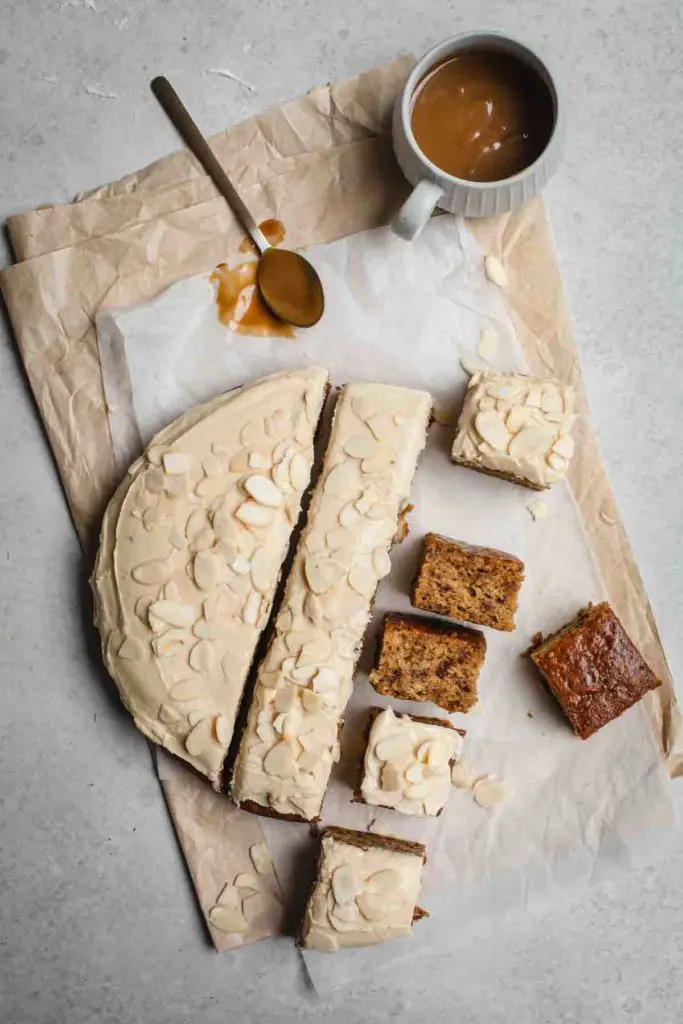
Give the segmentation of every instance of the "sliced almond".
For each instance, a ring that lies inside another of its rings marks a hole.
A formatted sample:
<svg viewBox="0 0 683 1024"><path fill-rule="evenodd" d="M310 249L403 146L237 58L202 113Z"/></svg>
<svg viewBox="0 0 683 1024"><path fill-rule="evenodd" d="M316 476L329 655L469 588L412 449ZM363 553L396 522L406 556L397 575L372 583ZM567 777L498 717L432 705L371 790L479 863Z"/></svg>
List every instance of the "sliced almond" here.
<svg viewBox="0 0 683 1024"><path fill-rule="evenodd" d="M225 564L223 559L216 553L209 551L200 551L195 556L193 563L193 574L196 585L201 589L207 591L217 586L225 577Z"/></svg>
<svg viewBox="0 0 683 1024"><path fill-rule="evenodd" d="M567 460L554 452L551 452L547 457L548 465L554 470L559 473L564 473L568 464Z"/></svg>
<svg viewBox="0 0 683 1024"><path fill-rule="evenodd" d="M185 701L189 700L193 701L201 699L203 691L201 681L195 678L189 678L175 683L170 690L170 695L174 701Z"/></svg>
<svg viewBox="0 0 683 1024"><path fill-rule="evenodd" d="M266 898L264 893L260 892L253 892L244 898L242 905L242 912L248 924L253 923L264 911L266 907Z"/></svg>
<svg viewBox="0 0 683 1024"><path fill-rule="evenodd" d="M324 662L330 657L332 648L331 642L328 636L320 635L309 642L304 644L301 650L300 660L303 664L320 663Z"/></svg>
<svg viewBox="0 0 683 1024"><path fill-rule="evenodd" d="M277 741L277 735L273 726L273 725L268 722L262 722L257 725L256 731L258 738L265 744L274 745Z"/></svg>
<svg viewBox="0 0 683 1024"><path fill-rule="evenodd" d="M307 556L305 563L305 572L308 585L315 594L323 594L340 581L344 573L343 567L326 557L322 553L316 552Z"/></svg>
<svg viewBox="0 0 683 1024"><path fill-rule="evenodd" d="M487 365L481 360L470 353L465 352L461 352L459 359L460 365L467 375L473 378L479 373L487 369Z"/></svg>
<svg viewBox="0 0 683 1024"><path fill-rule="evenodd" d="M256 626L259 616L262 598L259 592L252 592L248 597L242 612L242 619L247 625Z"/></svg>
<svg viewBox="0 0 683 1024"><path fill-rule="evenodd" d="M372 559L374 571L377 579L382 579L391 573L391 564L390 557L387 551L384 547L376 547L373 552Z"/></svg>
<svg viewBox="0 0 683 1024"><path fill-rule="evenodd" d="M488 809L496 805L505 801L508 795L506 786L503 780L490 773L476 780L472 788L475 801L481 806Z"/></svg>
<svg viewBox="0 0 683 1024"><path fill-rule="evenodd" d="M180 476L170 476L165 479L164 488L166 494L173 497L189 498L191 491L191 485L189 480L185 475Z"/></svg>
<svg viewBox="0 0 683 1024"><path fill-rule="evenodd" d="M530 424L522 428L512 439L509 446L509 455L515 460L519 460L545 454L549 450L556 433L555 427L545 427L534 424Z"/></svg>
<svg viewBox="0 0 683 1024"><path fill-rule="evenodd" d="M247 478L243 484L245 491L260 505L270 508L278 508L282 506L284 502L284 498L282 493L273 481L265 476L255 475Z"/></svg>
<svg viewBox="0 0 683 1024"><path fill-rule="evenodd" d="M247 922L243 913L241 907L225 906L216 903L209 911L209 921L212 926L224 932L231 934L238 934L246 932L248 928Z"/></svg>
<svg viewBox="0 0 683 1024"><path fill-rule="evenodd" d="M378 442L383 444L388 442L396 435L397 429L393 416L389 413L379 413L369 417L366 421L367 425Z"/></svg>
<svg viewBox="0 0 683 1024"><path fill-rule="evenodd" d="M343 495L353 491L358 485L359 481L358 472L355 464L346 462L333 468L327 475L324 486L324 492L330 496Z"/></svg>
<svg viewBox="0 0 683 1024"><path fill-rule="evenodd" d="M303 454L297 452L293 455L289 465L289 476L292 488L297 491L301 492L307 487L309 480L309 463Z"/></svg>
<svg viewBox="0 0 683 1024"><path fill-rule="evenodd" d="M362 562L353 566L349 573L348 580L350 586L358 593L364 596L370 597L374 594L377 584L377 580L373 571L367 562Z"/></svg>
<svg viewBox="0 0 683 1024"><path fill-rule="evenodd" d="M198 615L196 609L179 601L161 599L150 606L150 613L169 625L180 628L185 627L191 627Z"/></svg>
<svg viewBox="0 0 683 1024"><path fill-rule="evenodd" d="M330 666L324 666L318 669L313 680L313 687L316 693L323 694L327 694L336 693L339 685L339 677L335 669Z"/></svg>
<svg viewBox="0 0 683 1024"><path fill-rule="evenodd" d="M263 762L263 769L268 775L280 778L292 778L296 776L297 772L296 764L291 746L286 742L278 742L266 755Z"/></svg>
<svg viewBox="0 0 683 1024"><path fill-rule="evenodd" d="M192 729L186 738L185 743L186 748L190 755L197 757L202 753L210 741L211 737L211 718L202 718Z"/></svg>
<svg viewBox="0 0 683 1024"><path fill-rule="evenodd" d="M183 717L179 711L171 705L167 704L164 704L159 707L158 717L161 722L168 725L175 725L182 720Z"/></svg>
<svg viewBox="0 0 683 1024"><path fill-rule="evenodd" d="M258 874L263 875L270 873L273 869L272 860L264 842L259 842L251 845L249 850L250 858L255 869Z"/></svg>
<svg viewBox="0 0 683 1024"><path fill-rule="evenodd" d="M275 697L274 702L275 709L280 713L286 713L297 700L297 692L295 687L291 686L284 686L279 689Z"/></svg>
<svg viewBox="0 0 683 1024"><path fill-rule="evenodd" d="M189 663L191 668L197 672L208 673L214 665L214 650L210 641L205 640L201 640L192 647L189 656Z"/></svg>
<svg viewBox="0 0 683 1024"><path fill-rule="evenodd" d="M339 512L338 520L341 528L349 529L355 526L362 517L363 516L355 504L347 504Z"/></svg>
<svg viewBox="0 0 683 1024"><path fill-rule="evenodd" d="M326 533L325 540L327 548L332 551L355 545L355 537L352 530L342 527L336 527Z"/></svg>
<svg viewBox="0 0 683 1024"><path fill-rule="evenodd" d="M429 788L428 784L424 782L412 783L407 785L405 791L407 799L414 800L422 800L429 794Z"/></svg>
<svg viewBox="0 0 683 1024"><path fill-rule="evenodd" d="M506 288L508 283L508 277L502 262L494 255L490 254L485 257L484 262L485 273L489 280L501 288Z"/></svg>
<svg viewBox="0 0 683 1024"><path fill-rule="evenodd" d="M393 465L394 461L393 455L387 451L380 451L375 455L368 458L364 458L361 464L361 469L364 474L371 475L383 473Z"/></svg>
<svg viewBox="0 0 683 1024"><path fill-rule="evenodd" d="M395 734L386 737L378 741L375 747L375 755L381 761L389 762L390 761L395 762L396 758L409 754L412 761L412 741L408 735Z"/></svg>
<svg viewBox="0 0 683 1024"><path fill-rule="evenodd" d="M207 498L215 497L223 493L225 489L225 483L221 477L206 477L198 482L195 488L195 494L200 497Z"/></svg>
<svg viewBox="0 0 683 1024"><path fill-rule="evenodd" d="M564 412L564 404L562 394L556 385L547 385L543 391L541 401L541 408L545 413L554 412Z"/></svg>
<svg viewBox="0 0 683 1024"><path fill-rule="evenodd" d="M364 892L370 894L385 894L400 887L402 881L400 873L393 869L382 869L372 874L366 881L364 887Z"/></svg>
<svg viewBox="0 0 683 1024"><path fill-rule="evenodd" d="M356 899L356 903L363 917L370 921L379 921L387 916L388 908L381 894L364 893L359 895Z"/></svg>
<svg viewBox="0 0 683 1024"><path fill-rule="evenodd" d="M249 468L254 469L269 470L272 465L271 460L265 457L259 452L251 452L248 457L248 464Z"/></svg>
<svg viewBox="0 0 683 1024"><path fill-rule="evenodd" d="M142 660L145 653L145 647L139 639L131 636L127 636L120 645L117 653L120 658L127 660Z"/></svg>
<svg viewBox="0 0 683 1024"><path fill-rule="evenodd" d="M406 779L409 783L420 784L424 781L424 768L423 764L414 762L408 766L405 772Z"/></svg>
<svg viewBox="0 0 683 1024"><path fill-rule="evenodd" d="M481 438L498 451L505 452L510 441L510 435L505 425L505 420L499 411L489 410L477 413L474 423L476 429Z"/></svg>
<svg viewBox="0 0 683 1024"><path fill-rule="evenodd" d="M178 452L165 452L162 457L162 461L165 472L170 475L182 475L192 472L192 457L186 453Z"/></svg>
<svg viewBox="0 0 683 1024"><path fill-rule="evenodd" d="M284 410L280 409L265 418L265 426L266 434L270 437L281 437L291 431L291 418Z"/></svg>
<svg viewBox="0 0 683 1024"><path fill-rule="evenodd" d="M451 782L454 787L460 789L471 789L476 781L476 776L464 761L459 761L451 768Z"/></svg>
<svg viewBox="0 0 683 1024"><path fill-rule="evenodd" d="M558 455L566 459L570 459L574 452L575 446L571 435L561 434L553 444L553 452Z"/></svg>
<svg viewBox="0 0 683 1024"><path fill-rule="evenodd" d="M153 465L157 466L161 464L164 451L163 447L159 446L152 446L147 451L146 455L149 462Z"/></svg>
<svg viewBox="0 0 683 1024"><path fill-rule="evenodd" d="M152 494L160 494L164 488L164 474L161 469L155 468L157 469L151 469L146 472L143 479L145 488Z"/></svg>
<svg viewBox="0 0 683 1024"><path fill-rule="evenodd" d="M334 871L332 875L332 892L336 903L341 904L352 902L361 890L361 882L357 872L350 864L343 864Z"/></svg>
<svg viewBox="0 0 683 1024"><path fill-rule="evenodd" d="M232 729L228 720L224 715L217 715L214 725L216 737L221 746L226 747L228 746L232 737Z"/></svg>
<svg viewBox="0 0 683 1024"><path fill-rule="evenodd" d="M364 435L360 434L351 436L345 443L344 448L345 453L354 458L360 459L371 458L377 453L378 449L377 441L368 434Z"/></svg>
<svg viewBox="0 0 683 1024"><path fill-rule="evenodd" d="M264 527L270 525L274 516L274 508L261 504L254 500L250 500L239 506L235 513L236 518L248 526L257 527Z"/></svg>
<svg viewBox="0 0 683 1024"><path fill-rule="evenodd" d="M527 407L534 409L540 409L542 403L543 391L541 385L532 385L529 389L525 398L524 403Z"/></svg>
<svg viewBox="0 0 683 1024"><path fill-rule="evenodd" d="M149 609L154 600L150 595L142 595L135 604L135 613L142 622L147 624L148 620L148 615Z"/></svg>
<svg viewBox="0 0 683 1024"><path fill-rule="evenodd" d="M142 584L161 584L165 582L170 571L170 566L168 560L160 558L154 558L139 564L132 569L132 576L135 581Z"/></svg>
<svg viewBox="0 0 683 1024"><path fill-rule="evenodd" d="M532 411L527 407L522 405L520 406L514 406L509 412L505 421L508 429L511 433L516 433L529 423L532 418Z"/></svg>
<svg viewBox="0 0 683 1024"><path fill-rule="evenodd" d="M356 923L360 921L360 912L355 902L349 902L345 903L337 903L330 917L345 923Z"/></svg>
<svg viewBox="0 0 683 1024"><path fill-rule="evenodd" d="M249 422L244 425L240 432L240 443L245 446L257 443L264 438L265 426L264 420L257 422Z"/></svg>
<svg viewBox="0 0 683 1024"><path fill-rule="evenodd" d="M312 690L304 689L301 695L302 705L305 711L312 714L316 713L322 708L323 704L322 698L320 694Z"/></svg>
<svg viewBox="0 0 683 1024"><path fill-rule="evenodd" d="M190 550L194 553L212 548L215 542L215 535L212 529L207 526L194 536L189 545Z"/></svg>
<svg viewBox="0 0 683 1024"><path fill-rule="evenodd" d="M252 567L251 560L241 553L235 556L230 564L232 571L238 575L243 576L250 574Z"/></svg>

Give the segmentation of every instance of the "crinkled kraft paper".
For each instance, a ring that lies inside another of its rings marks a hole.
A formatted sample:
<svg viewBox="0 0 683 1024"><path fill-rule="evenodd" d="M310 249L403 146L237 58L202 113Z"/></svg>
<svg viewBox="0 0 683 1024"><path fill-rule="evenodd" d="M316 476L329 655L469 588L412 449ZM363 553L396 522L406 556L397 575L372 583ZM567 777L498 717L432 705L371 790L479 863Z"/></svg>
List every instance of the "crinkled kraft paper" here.
<svg viewBox="0 0 683 1024"><path fill-rule="evenodd" d="M117 482L94 325L95 311L145 302L179 279L211 268L242 242L242 230L193 157L183 150L125 178L83 196L74 204L44 208L10 218L8 228L18 262L1 273L0 283L34 396L49 438L76 527L89 558L93 553L103 509ZM328 241L386 223L408 191L393 157L390 134L391 109L413 60L406 57L342 83L318 89L216 136L212 145L257 219L276 216L287 225L288 243L294 247ZM484 222L469 222L483 251L504 256L510 280L506 298L531 371L552 374L575 385L582 415L569 479L593 556L609 598L640 650L664 683L645 703L671 776L683 774L683 728L668 669L645 592L613 500L590 420L542 200L536 200L520 211ZM181 767L162 781L164 792L205 916L224 883L242 869L234 864L263 832L260 821L237 811ZM241 943L279 932L283 922L279 908ZM233 938L213 930L212 936L218 949L234 946Z"/></svg>

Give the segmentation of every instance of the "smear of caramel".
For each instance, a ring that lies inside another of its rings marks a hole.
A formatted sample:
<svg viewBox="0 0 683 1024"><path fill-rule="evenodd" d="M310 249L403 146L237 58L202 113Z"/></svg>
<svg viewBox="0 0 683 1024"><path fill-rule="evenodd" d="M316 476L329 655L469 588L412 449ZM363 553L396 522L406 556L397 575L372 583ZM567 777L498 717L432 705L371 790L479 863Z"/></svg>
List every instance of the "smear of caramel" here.
<svg viewBox="0 0 683 1024"><path fill-rule="evenodd" d="M290 338L294 336L294 329L292 325L281 320L273 315L266 306L261 297L256 282L258 261L249 261L230 268L225 264L220 264L211 276L212 282L216 283L216 300L219 318L224 325L236 333L262 337L271 336Z"/></svg>
<svg viewBox="0 0 683 1024"><path fill-rule="evenodd" d="M269 218L259 224L259 228L266 238L270 245L275 246L280 244L284 241L286 234L285 228L282 222L274 218ZM247 237L242 242L239 247L239 252L250 253L257 253L257 248L251 239Z"/></svg>

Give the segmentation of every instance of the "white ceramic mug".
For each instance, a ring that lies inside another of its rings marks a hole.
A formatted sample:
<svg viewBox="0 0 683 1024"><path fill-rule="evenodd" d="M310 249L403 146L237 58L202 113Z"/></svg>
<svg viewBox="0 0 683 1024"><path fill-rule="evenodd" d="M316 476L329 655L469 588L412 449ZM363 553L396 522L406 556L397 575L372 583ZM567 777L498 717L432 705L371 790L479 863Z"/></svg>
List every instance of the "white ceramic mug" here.
<svg viewBox="0 0 683 1024"><path fill-rule="evenodd" d="M408 78L394 109L393 126L393 146L400 167L414 189L396 216L392 225L395 232L407 240L415 238L425 226L435 207L469 217L486 217L506 212L528 201L540 191L558 166L563 134L562 109L553 77L543 61L527 46L498 32L486 31L457 35L438 44L421 58ZM518 173L501 181L477 182L458 178L442 170L427 158L416 143L411 126L412 109L416 87L431 68L460 51L477 48L511 55L531 67L545 84L552 100L554 115L553 127L546 147L535 161Z"/></svg>

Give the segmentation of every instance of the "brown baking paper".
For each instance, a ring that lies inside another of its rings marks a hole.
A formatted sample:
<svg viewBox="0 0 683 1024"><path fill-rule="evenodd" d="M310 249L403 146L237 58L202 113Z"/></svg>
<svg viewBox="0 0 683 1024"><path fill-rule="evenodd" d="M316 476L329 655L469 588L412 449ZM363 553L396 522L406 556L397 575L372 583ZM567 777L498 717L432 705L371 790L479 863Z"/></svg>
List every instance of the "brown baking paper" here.
<svg viewBox="0 0 683 1024"><path fill-rule="evenodd" d="M93 321L96 310L143 303L180 278L210 269L239 245L244 235L227 207L189 153L182 151L65 206L49 207L11 218L8 225L18 263L2 272L0 282L27 372L51 444L76 527L87 552L93 551L103 507L117 483ZM343 83L319 89L214 137L213 146L258 219L275 215L286 224L292 247L327 241L386 223L408 190L395 163L390 140L391 109L413 60L405 58ZM645 702L671 776L683 774L683 729L671 679L644 589L616 509L588 416L584 392L542 201L489 222L469 222L484 251L503 255L510 280L506 298L532 370L552 373L576 386L583 415L570 480L590 546L611 602L664 685ZM260 824L233 808L180 766L171 780L163 780L165 796L205 915L223 884L232 880ZM239 942L250 941L281 930L281 913L276 911ZM214 930L212 936L220 949L233 944Z"/></svg>

